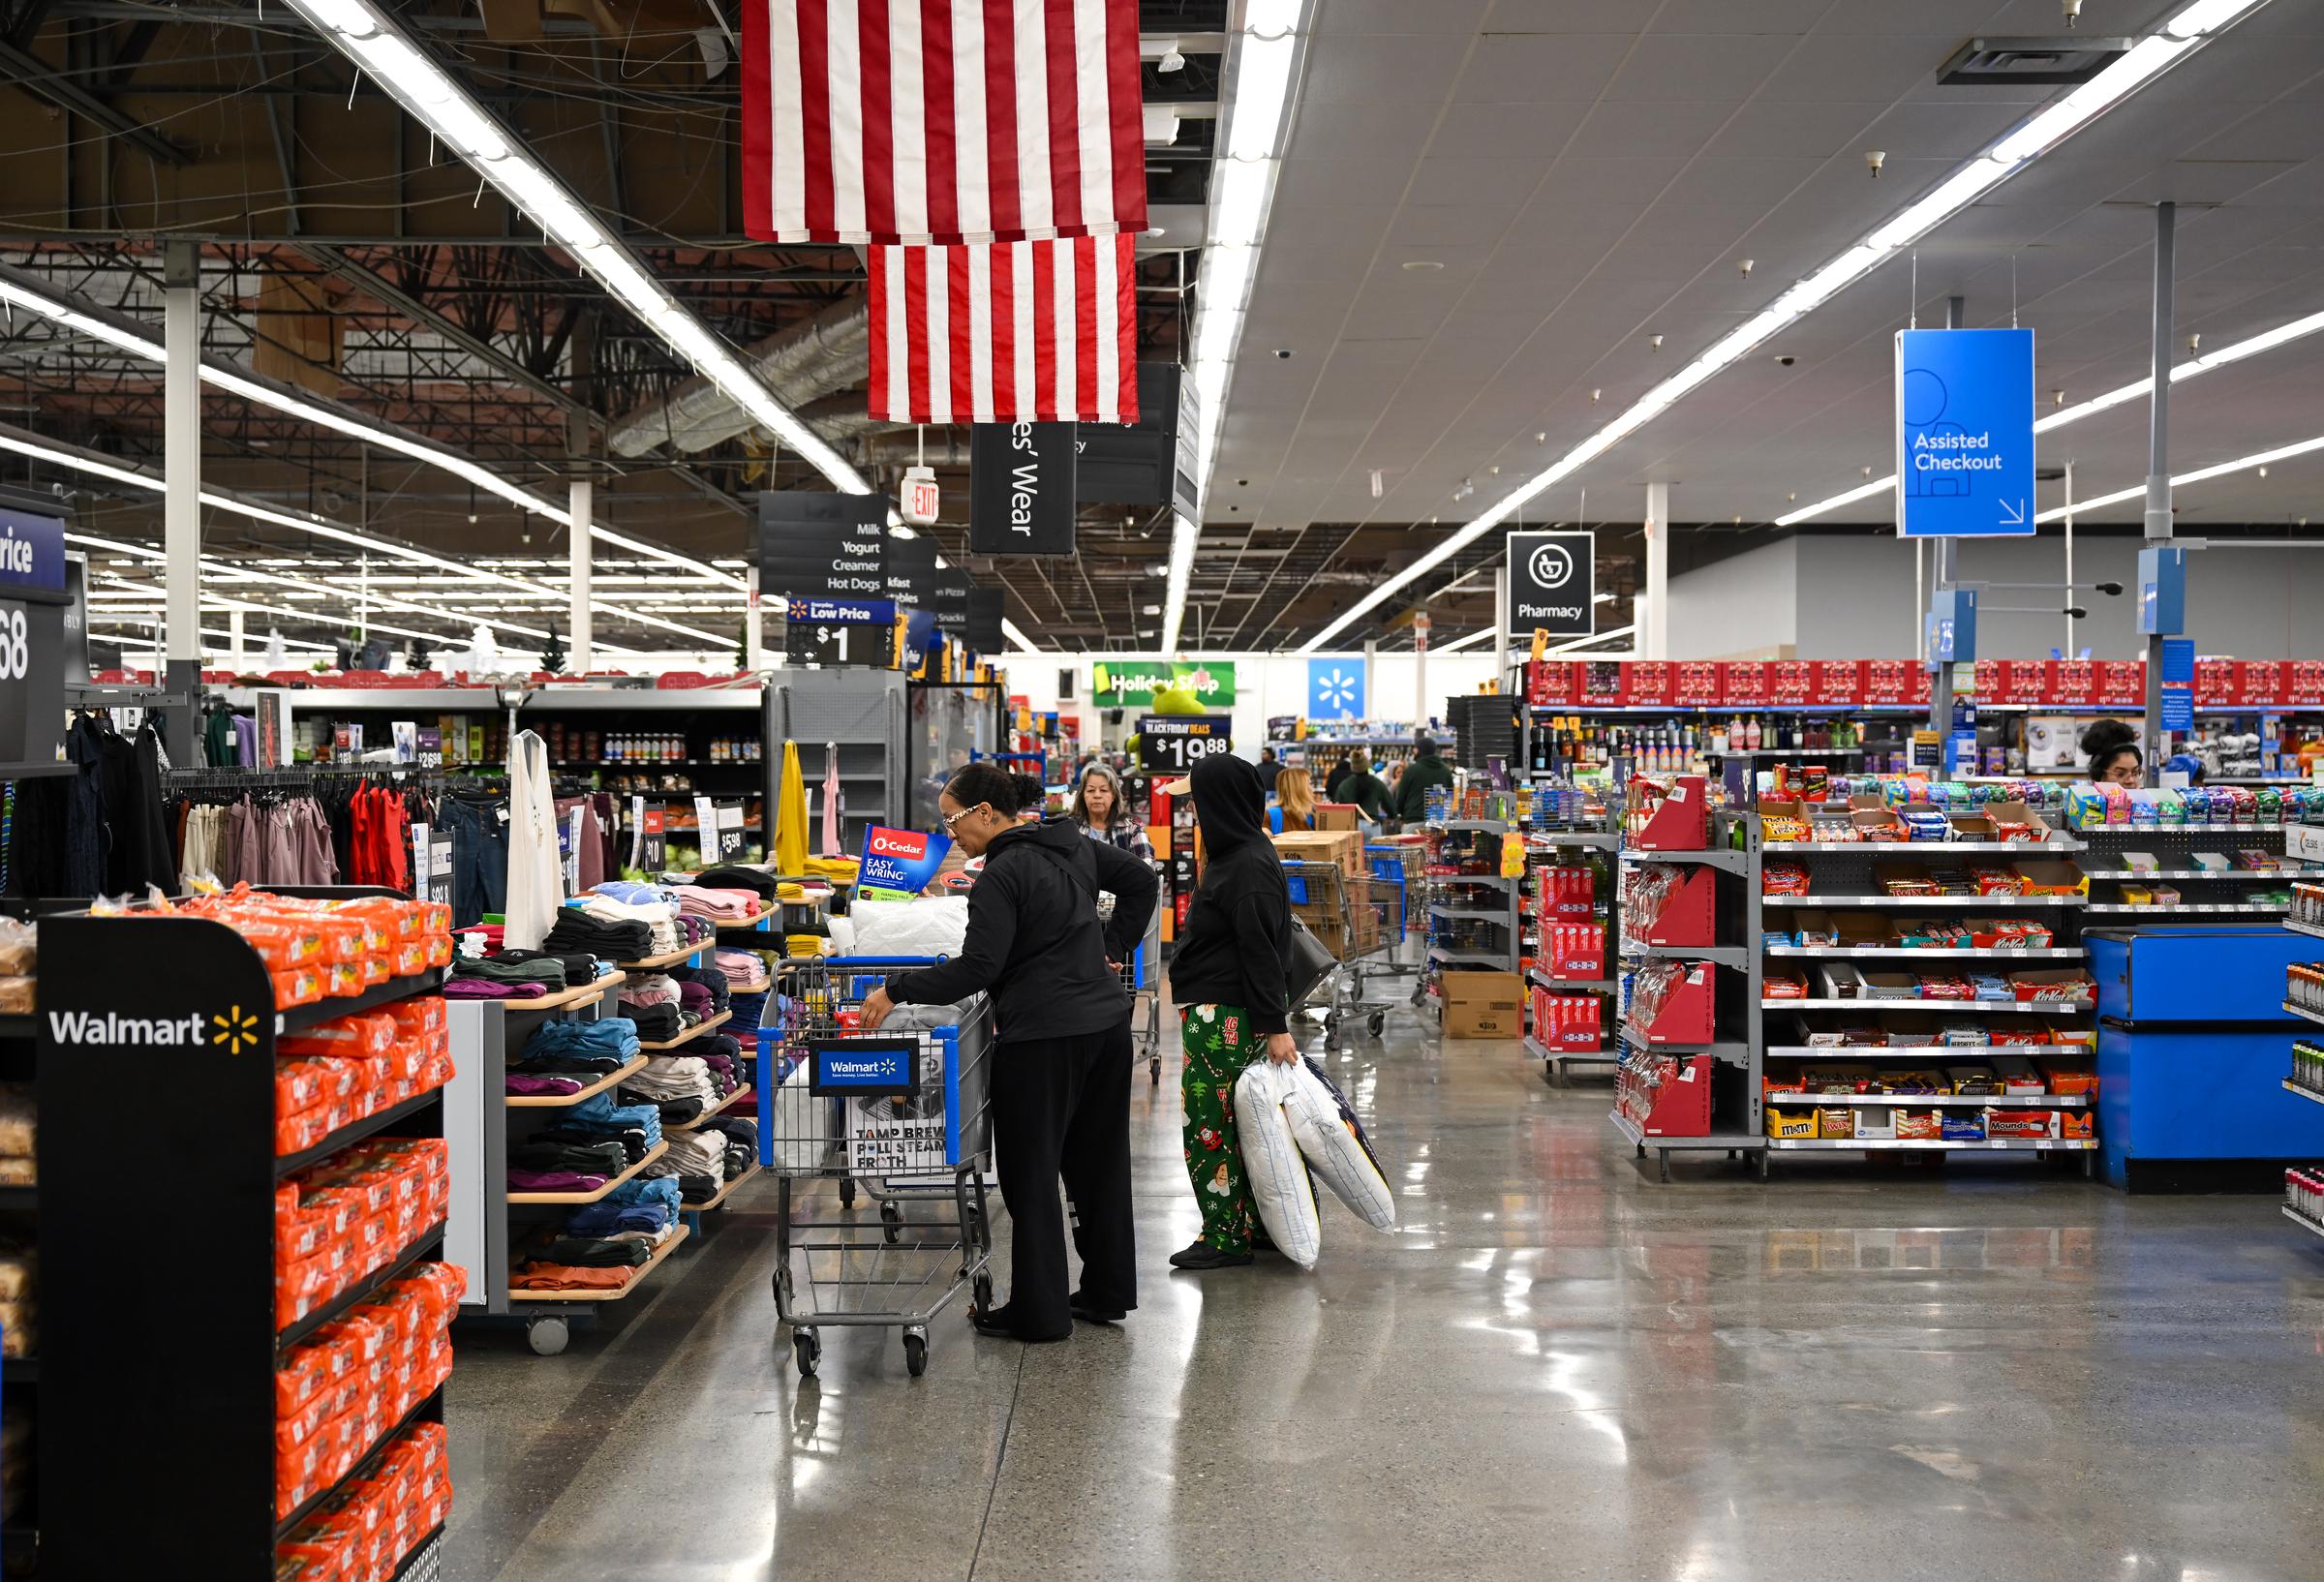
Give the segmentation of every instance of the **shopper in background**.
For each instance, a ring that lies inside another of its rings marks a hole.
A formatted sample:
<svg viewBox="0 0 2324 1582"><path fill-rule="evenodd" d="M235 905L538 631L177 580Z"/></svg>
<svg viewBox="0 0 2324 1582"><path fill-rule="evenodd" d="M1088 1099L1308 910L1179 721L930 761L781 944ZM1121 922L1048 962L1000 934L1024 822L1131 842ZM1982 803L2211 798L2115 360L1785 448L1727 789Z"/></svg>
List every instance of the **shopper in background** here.
<svg viewBox="0 0 2324 1582"><path fill-rule="evenodd" d="M2130 787L2144 786L2145 781L2142 753L2134 731L2120 719L2107 718L2096 721L2086 730L2081 740L2082 751L2089 756L2089 776L2095 782L2111 782Z"/></svg>
<svg viewBox="0 0 2324 1582"><path fill-rule="evenodd" d="M1331 801L1355 804L1365 819L1376 822L1389 815L1391 796L1388 785L1370 771L1367 755L1361 748L1351 750L1345 762L1346 774L1330 796Z"/></svg>
<svg viewBox="0 0 2324 1582"><path fill-rule="evenodd" d="M1012 1221L1013 1290L1008 1303L972 1315L978 1332L1037 1343L1065 1339L1075 1318L1115 1323L1137 1305L1128 1136L1128 1104L1132 1050L1129 998L1116 967L1144 936L1159 889L1149 866L1103 841L1088 839L1071 819L1024 824L1021 781L990 764L972 764L952 776L937 803L946 831L967 856L987 859L971 891L962 954L930 969L895 975L863 1001L862 1025L875 1030L896 1003L951 1004L988 990L995 1003L997 1045L989 1059L995 1170ZM1059 1176L1076 1207L1082 1285L1069 1291ZM1111 924L1100 926L1095 905L1100 888L1117 897Z"/></svg>
<svg viewBox="0 0 2324 1582"><path fill-rule="evenodd" d="M1352 749L1342 753L1327 779L1325 790L1326 800L1337 803L1350 800L1342 793L1346 783L1357 772L1357 767L1362 760L1361 749Z"/></svg>
<svg viewBox="0 0 2324 1582"><path fill-rule="evenodd" d="M1119 780L1110 769L1093 762L1085 767L1069 815L1086 835L1150 863L1154 856L1147 831L1121 791Z"/></svg>
<svg viewBox="0 0 2324 1582"><path fill-rule="evenodd" d="M1297 1047L1288 1030L1287 970L1290 958L1291 914L1287 877L1266 832L1266 787L1260 768L1222 753L1204 759L1187 777L1166 788L1173 795L1191 793L1207 857L1199 886L1170 966L1170 989L1181 1016L1183 1137L1186 1164L1203 1223L1202 1235L1169 1260L1178 1269L1200 1270L1251 1263L1253 1221L1234 1115L1234 1086L1243 1070L1262 1056L1286 1065L1298 1061Z"/></svg>
<svg viewBox="0 0 2324 1582"><path fill-rule="evenodd" d="M1419 824L1425 818L1427 791L1436 787L1451 788L1454 782L1452 769L1439 755L1434 740L1423 733L1415 736L1413 756L1396 783L1391 812L1398 821L1407 824Z"/></svg>
<svg viewBox="0 0 2324 1582"><path fill-rule="evenodd" d="M1273 790L1282 766L1272 746L1262 746L1257 765L1264 785L1270 794Z"/></svg>
<svg viewBox="0 0 2324 1582"><path fill-rule="evenodd" d="M1304 768L1287 767L1278 774L1275 780L1276 806L1269 809L1269 823L1273 833L1308 831L1314 828L1315 801L1310 775Z"/></svg>

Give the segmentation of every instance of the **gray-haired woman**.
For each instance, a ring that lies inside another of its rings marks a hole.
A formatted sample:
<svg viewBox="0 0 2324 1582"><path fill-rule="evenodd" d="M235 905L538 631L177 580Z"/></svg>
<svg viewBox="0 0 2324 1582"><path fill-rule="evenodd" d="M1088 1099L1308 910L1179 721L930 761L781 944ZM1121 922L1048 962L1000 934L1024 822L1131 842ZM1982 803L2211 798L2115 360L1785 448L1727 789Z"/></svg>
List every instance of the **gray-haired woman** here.
<svg viewBox="0 0 2324 1582"><path fill-rule="evenodd" d="M1069 816L1089 836L1144 861L1152 862L1152 847L1144 825L1124 796L1117 776L1101 763L1088 765L1076 790Z"/></svg>

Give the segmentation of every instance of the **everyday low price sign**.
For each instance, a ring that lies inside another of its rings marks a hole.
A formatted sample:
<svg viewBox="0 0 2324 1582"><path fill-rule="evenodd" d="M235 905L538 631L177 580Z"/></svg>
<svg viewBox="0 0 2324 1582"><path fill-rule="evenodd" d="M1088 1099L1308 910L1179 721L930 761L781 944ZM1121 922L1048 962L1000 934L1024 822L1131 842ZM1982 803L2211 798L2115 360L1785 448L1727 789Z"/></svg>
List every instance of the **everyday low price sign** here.
<svg viewBox="0 0 2324 1582"><path fill-rule="evenodd" d="M872 900L907 900L919 896L935 875L952 843L946 835L899 830L874 824L867 830L859 871L858 894Z"/></svg>

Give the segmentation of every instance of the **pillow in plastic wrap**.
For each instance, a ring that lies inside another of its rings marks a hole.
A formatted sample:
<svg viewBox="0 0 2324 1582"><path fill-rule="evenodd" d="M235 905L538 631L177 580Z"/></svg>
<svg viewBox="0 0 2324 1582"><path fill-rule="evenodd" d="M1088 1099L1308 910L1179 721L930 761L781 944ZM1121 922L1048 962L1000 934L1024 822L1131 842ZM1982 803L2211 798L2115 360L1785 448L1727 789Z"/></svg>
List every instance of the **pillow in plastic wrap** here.
<svg viewBox="0 0 2324 1582"><path fill-rule="evenodd" d="M1377 1230L1395 1225L1394 1198L1352 1107L1311 1057L1295 1067L1284 1068L1290 1075L1281 1108L1295 1141L1309 1168L1350 1210Z"/></svg>
<svg viewBox="0 0 2324 1582"><path fill-rule="evenodd" d="M854 937L853 956L868 958L958 957L962 951L967 917L967 898L962 897L920 897L902 902L856 900L850 909Z"/></svg>
<svg viewBox="0 0 2324 1582"><path fill-rule="evenodd" d="M828 936L833 956L851 957L859 954L856 948L856 930L853 918L835 914L827 919Z"/></svg>
<svg viewBox="0 0 2324 1582"><path fill-rule="evenodd" d="M878 1031L882 1033L928 1030L961 1025L983 1007L986 997L980 992L963 1001L947 1005L897 1004L882 1021Z"/></svg>
<svg viewBox="0 0 2324 1582"><path fill-rule="evenodd" d="M1285 1113L1285 1098L1293 1083L1292 1069L1264 1059L1252 1063L1237 1080L1235 1088L1236 1121L1248 1190L1260 1217L1279 1252L1303 1268L1313 1268L1320 1252L1320 1223L1306 1167Z"/></svg>

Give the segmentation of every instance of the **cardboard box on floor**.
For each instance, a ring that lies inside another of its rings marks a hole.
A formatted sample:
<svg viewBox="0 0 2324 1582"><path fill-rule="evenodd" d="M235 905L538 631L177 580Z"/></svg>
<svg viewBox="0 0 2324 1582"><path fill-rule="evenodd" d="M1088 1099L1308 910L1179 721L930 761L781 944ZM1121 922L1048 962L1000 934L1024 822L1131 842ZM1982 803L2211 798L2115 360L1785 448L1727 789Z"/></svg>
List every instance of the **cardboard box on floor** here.
<svg viewBox="0 0 2324 1582"><path fill-rule="evenodd" d="M1453 1038L1514 1038L1522 1035L1525 995L1523 979L1516 973L1451 970L1441 975L1444 1036Z"/></svg>

